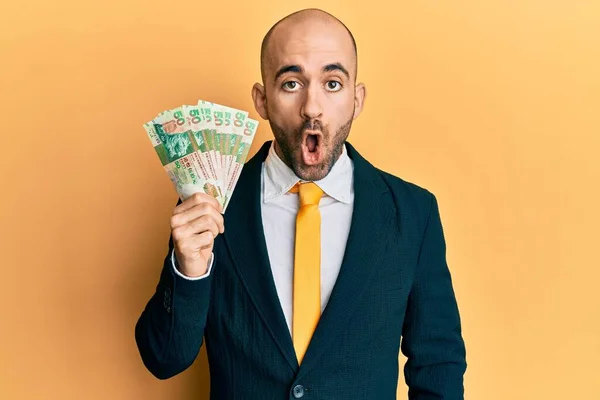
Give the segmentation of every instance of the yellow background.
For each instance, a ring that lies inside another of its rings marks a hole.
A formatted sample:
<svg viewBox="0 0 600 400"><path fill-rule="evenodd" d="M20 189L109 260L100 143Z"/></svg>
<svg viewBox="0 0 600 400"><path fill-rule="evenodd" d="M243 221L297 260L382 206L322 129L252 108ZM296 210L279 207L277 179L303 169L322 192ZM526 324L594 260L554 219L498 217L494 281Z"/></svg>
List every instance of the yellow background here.
<svg viewBox="0 0 600 400"><path fill-rule="evenodd" d="M430 189L438 198L448 246L448 257L461 312L469 366L465 379L467 400L600 399L600 259L598 255L600 183L600 5L596 0L424 1L322 1L318 2L244 1L38 1L2 3L0 11L1 174L0 399L203 399L208 392L205 350L191 369L168 381L155 380L143 367L134 342L134 325L157 282L169 235L169 217L177 198L141 125L159 111L201 98L253 111L250 88L259 77L259 42L274 21L300 8L318 6L341 18L355 34L359 49L359 78L369 88L365 111L354 125L350 140L376 166ZM252 153L271 135L267 122L262 123ZM400 375L399 398L406 398L406 388Z"/></svg>

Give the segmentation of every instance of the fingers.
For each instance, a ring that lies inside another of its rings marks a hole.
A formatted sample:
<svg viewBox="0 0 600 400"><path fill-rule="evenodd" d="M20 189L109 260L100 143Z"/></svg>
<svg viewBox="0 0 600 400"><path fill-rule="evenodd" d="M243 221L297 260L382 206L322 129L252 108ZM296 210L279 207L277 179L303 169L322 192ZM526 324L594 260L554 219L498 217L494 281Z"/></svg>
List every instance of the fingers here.
<svg viewBox="0 0 600 400"><path fill-rule="evenodd" d="M180 204L176 206L173 212L173 215L177 214L182 213L200 204L205 203L211 204L218 212L222 212L222 207L220 203L212 196L207 194L198 192L193 195L189 197Z"/></svg>
<svg viewBox="0 0 600 400"><path fill-rule="evenodd" d="M196 249L199 250L210 247L212 246L214 239L211 232L205 232L203 233L195 236L194 239L193 244Z"/></svg>
<svg viewBox="0 0 600 400"><path fill-rule="evenodd" d="M213 245L214 238L211 231L206 231L206 232L190 237L180 243L178 247L179 252L186 257L192 257L197 256L199 251L204 249L209 248Z"/></svg>
<svg viewBox="0 0 600 400"><path fill-rule="evenodd" d="M217 227L217 233L224 233L224 219L222 214L210 203L201 203L183 212L175 214L171 217L171 230L175 229L205 216L209 217L213 220ZM193 233L200 233L197 231Z"/></svg>
<svg viewBox="0 0 600 400"><path fill-rule="evenodd" d="M217 223L211 215L204 215L186 224L186 228L190 236L196 234L201 234L205 232L211 232L214 238L220 233L220 229Z"/></svg>
<svg viewBox="0 0 600 400"><path fill-rule="evenodd" d="M210 251L214 244L214 240L218 234L224 232L224 218L221 213L222 207L214 197L201 193L196 193L177 206L174 211L170 221L173 241L177 256L181 258L182 269L192 271L195 267L191 264L196 264L200 263L204 266L203 258L205 254L201 255L199 251L203 250Z"/></svg>
<svg viewBox="0 0 600 400"><path fill-rule="evenodd" d="M220 228L217 222L212 215L207 214L185 224L179 226L172 229L173 239L177 241L185 240L187 238L207 232L211 233L213 238L217 236L220 232Z"/></svg>

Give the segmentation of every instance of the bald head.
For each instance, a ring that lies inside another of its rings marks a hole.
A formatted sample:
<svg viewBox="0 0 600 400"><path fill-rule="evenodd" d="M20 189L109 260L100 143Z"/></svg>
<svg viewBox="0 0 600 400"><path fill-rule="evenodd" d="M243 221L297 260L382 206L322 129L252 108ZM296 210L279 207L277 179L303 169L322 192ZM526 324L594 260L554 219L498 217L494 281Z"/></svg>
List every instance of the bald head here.
<svg viewBox="0 0 600 400"><path fill-rule="evenodd" d="M356 79L357 65L357 49L355 40L349 29L338 19L332 15L320 9L304 9L291 14L285 17L272 26L263 39L261 46L261 74L264 85L267 83L268 75L272 75L273 71L280 55L287 47L287 42L301 40L310 35L323 35L334 40L337 38L340 47L348 49L352 52L353 65L349 66L354 79Z"/></svg>

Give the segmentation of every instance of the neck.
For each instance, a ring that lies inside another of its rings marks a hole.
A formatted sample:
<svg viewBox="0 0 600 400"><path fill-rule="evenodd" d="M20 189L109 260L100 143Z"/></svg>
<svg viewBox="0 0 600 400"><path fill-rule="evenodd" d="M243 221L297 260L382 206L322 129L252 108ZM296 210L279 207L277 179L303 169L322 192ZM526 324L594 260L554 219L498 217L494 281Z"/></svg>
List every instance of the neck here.
<svg viewBox="0 0 600 400"><path fill-rule="evenodd" d="M274 148L275 152L282 161L291 169L292 169L291 163L287 160L278 144L277 140L275 138L274 141Z"/></svg>

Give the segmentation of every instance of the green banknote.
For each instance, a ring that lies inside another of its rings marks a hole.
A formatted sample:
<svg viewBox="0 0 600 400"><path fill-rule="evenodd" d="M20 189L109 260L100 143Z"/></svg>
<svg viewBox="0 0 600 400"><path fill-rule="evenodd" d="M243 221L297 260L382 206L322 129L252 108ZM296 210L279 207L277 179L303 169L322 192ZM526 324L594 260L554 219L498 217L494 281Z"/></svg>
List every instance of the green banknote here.
<svg viewBox="0 0 600 400"><path fill-rule="evenodd" d="M225 195L223 209L226 210L240 175L251 146L253 140L257 131L258 125L258 121L248 118L247 118L241 138L236 149L230 170L229 176L227 177L224 195Z"/></svg>
<svg viewBox="0 0 600 400"><path fill-rule="evenodd" d="M203 172L202 163L198 153L194 148L190 132L173 134L167 134L162 131L160 124L149 123L143 124L146 131L163 166L182 201L197 192L201 192L213 195L219 202L224 203L224 199L219 184L216 180L207 178ZM172 137L176 137L178 142L182 144L173 148L169 147L168 143L172 143Z"/></svg>
<svg viewBox="0 0 600 400"><path fill-rule="evenodd" d="M163 166L181 199L184 200L192 194L199 192L211 195L226 209L240 175L258 127L258 121L248 118L248 112L202 100L195 105L185 105L159 113L152 121L146 122L143 126Z"/></svg>

